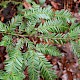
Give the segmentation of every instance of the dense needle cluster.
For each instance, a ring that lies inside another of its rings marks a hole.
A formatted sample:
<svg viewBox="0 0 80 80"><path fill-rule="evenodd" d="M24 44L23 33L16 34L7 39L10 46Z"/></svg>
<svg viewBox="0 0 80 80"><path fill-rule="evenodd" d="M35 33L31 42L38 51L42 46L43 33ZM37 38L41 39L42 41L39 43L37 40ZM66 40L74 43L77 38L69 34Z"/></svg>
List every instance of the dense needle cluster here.
<svg viewBox="0 0 80 80"><path fill-rule="evenodd" d="M8 58L4 61L5 66L4 70L1 70L0 73L0 80L22 80L25 78L24 71L27 66L29 78L29 80L40 80L40 76L41 77L46 80L52 80L56 78L56 75L54 71L51 63L46 59L44 55L47 54L51 55L52 56L57 56L61 57L61 53L59 51L56 46L53 45L58 44L63 44L69 42L72 44L73 52L77 54L78 58L80 58L80 23L76 23L76 19L72 17L70 12L66 10L64 10L53 12L50 6L45 7L43 8L36 4L37 3L31 2L32 7L29 9L25 9L22 4L18 5L17 8L18 12L16 16L14 17L9 21L5 24L1 22L0 23L0 32L3 36L0 43L0 46L5 46Z"/></svg>

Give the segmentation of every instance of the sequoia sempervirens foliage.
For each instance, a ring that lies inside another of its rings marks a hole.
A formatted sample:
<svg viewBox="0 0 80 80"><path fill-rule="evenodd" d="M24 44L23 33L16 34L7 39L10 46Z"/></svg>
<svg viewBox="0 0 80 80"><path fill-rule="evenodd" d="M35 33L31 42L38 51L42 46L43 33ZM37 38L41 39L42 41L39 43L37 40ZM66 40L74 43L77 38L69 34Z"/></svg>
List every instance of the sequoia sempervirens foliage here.
<svg viewBox="0 0 80 80"><path fill-rule="evenodd" d="M61 57L61 53L60 52L55 45L56 44L63 44L69 42L71 43L73 50L74 55L77 55L78 58L80 58L80 23L76 23L76 19L72 17L70 12L66 10L64 10L53 12L50 6L42 7L39 5L38 5L32 1L31 2L29 1L31 5L28 6L30 6L29 9L24 8L22 4L19 4L17 7L17 11L18 9L17 15L13 17L10 21L6 22L6 24L0 22L0 46L4 46L7 57L5 61L3 61L4 67L4 69L0 71L0 80L22 80L25 78L24 71L26 67L28 71L29 80L40 80L40 76L41 77L46 80L52 80L56 78L56 74L51 63L45 58L45 54L48 54L52 56L57 56ZM5 56L6 55L2 56L5 57Z"/></svg>

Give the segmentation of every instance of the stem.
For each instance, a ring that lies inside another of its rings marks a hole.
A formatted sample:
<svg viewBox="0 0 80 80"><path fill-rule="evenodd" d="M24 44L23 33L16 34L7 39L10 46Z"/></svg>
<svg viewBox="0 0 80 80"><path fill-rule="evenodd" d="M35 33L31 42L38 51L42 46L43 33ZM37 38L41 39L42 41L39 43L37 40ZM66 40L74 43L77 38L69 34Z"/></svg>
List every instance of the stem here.
<svg viewBox="0 0 80 80"><path fill-rule="evenodd" d="M0 33L10 35L22 37L28 37L30 35L23 35L14 33L14 34L3 32Z"/></svg>
<svg viewBox="0 0 80 80"><path fill-rule="evenodd" d="M69 36L65 38L63 37L63 38L50 38L50 37L45 37L45 36L37 36L38 38L43 38L44 39L45 38L45 39L52 39L52 40L68 40L69 41L69 40L73 40L72 38L69 37ZM15 32L14 34L11 33L7 33L7 32L1 32L2 34L13 35L13 36L19 36L19 37L22 37L25 38L25 37L29 37L30 35L28 35L26 34L26 35L22 35L22 34L16 34ZM80 39L80 37L77 38ZM76 40L74 39L74 40Z"/></svg>

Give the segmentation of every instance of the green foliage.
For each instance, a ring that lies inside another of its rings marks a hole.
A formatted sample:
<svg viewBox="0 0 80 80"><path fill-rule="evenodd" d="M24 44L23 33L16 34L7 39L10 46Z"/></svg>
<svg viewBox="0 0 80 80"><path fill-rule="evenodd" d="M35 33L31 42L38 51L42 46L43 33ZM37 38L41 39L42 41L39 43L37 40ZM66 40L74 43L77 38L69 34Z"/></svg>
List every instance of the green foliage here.
<svg viewBox="0 0 80 80"><path fill-rule="evenodd" d="M55 16L59 21L59 19L64 20L65 18L65 21L70 22L71 20L71 16L70 12L66 10L67 11L61 10L60 12L58 11L55 12Z"/></svg>
<svg viewBox="0 0 80 80"><path fill-rule="evenodd" d="M1 31L4 32L2 31L7 32L7 26L1 22L0 23L0 31Z"/></svg>
<svg viewBox="0 0 80 80"><path fill-rule="evenodd" d="M79 42L71 42L73 50L75 55L77 55L77 56L79 60L78 60L80 64L80 40L77 41Z"/></svg>
<svg viewBox="0 0 80 80"><path fill-rule="evenodd" d="M40 66L41 73L46 80L54 80L52 79L56 78L55 74L52 70L52 66L49 61L48 63L44 56L40 53L38 53L40 64L39 62Z"/></svg>
<svg viewBox="0 0 80 80"><path fill-rule="evenodd" d="M8 54L9 58L4 62L5 66L5 71L0 71L0 80L23 80L25 77L23 73L27 65L28 69L29 80L39 80L40 78L40 76L46 80L52 80L56 78L55 72L52 69L52 65L47 60L44 55L47 54L54 56L61 56L60 52L59 51L56 47L53 46L53 42L55 45L55 43L59 44L63 44L68 41L72 42L73 41L78 39L80 35L80 23L76 23L75 20L67 10L63 10L54 12L52 11L50 6L48 6L44 8L42 8L38 5L33 2L29 2L32 3L32 8L27 10L28 9L23 9L23 6L20 4L18 8L18 12L19 11L17 15L11 19L8 23L4 24L5 23L0 22L0 33L4 34L3 35L3 38L1 42L0 41L0 46L6 46L6 50ZM73 42L73 49L74 53L80 57L80 40L79 43L75 43L75 45ZM22 50L25 43L26 45L27 50L24 52L22 52ZM48 41L52 42L52 44L47 43ZM42 23L41 19L44 20L44 23ZM18 31L17 32L15 31L18 27ZM13 40L13 38L14 36L16 41ZM45 42L46 44L42 43ZM35 25L38 24L38 26ZM78 46L76 45L78 44Z"/></svg>
<svg viewBox="0 0 80 80"><path fill-rule="evenodd" d="M58 56L59 55L60 57L60 53L56 47L51 46L47 44L43 45L44 44L37 44L36 46L36 50L37 50L42 53L45 54L49 54L54 56Z"/></svg>
<svg viewBox="0 0 80 80"><path fill-rule="evenodd" d="M26 11L25 12L24 16L26 16L24 17L30 20L42 18L45 19L51 19L51 18L53 15L53 13L50 6L46 7L47 8L42 8L38 5L34 3L33 4L32 8ZM34 7L35 7L35 8L34 9Z"/></svg>
<svg viewBox="0 0 80 80"><path fill-rule="evenodd" d="M6 8L8 3L11 2L17 5L17 4L21 4L21 2L17 2L13 0L12 1L10 0L4 0L0 1L1 2L0 5L0 6L4 6L2 7Z"/></svg>
<svg viewBox="0 0 80 80"><path fill-rule="evenodd" d="M29 55L27 59L28 69L29 75L29 79L32 80L39 80L40 73L39 64L39 59L37 55L34 51L29 51L28 53Z"/></svg>

